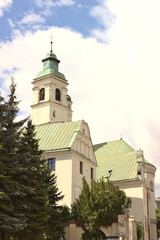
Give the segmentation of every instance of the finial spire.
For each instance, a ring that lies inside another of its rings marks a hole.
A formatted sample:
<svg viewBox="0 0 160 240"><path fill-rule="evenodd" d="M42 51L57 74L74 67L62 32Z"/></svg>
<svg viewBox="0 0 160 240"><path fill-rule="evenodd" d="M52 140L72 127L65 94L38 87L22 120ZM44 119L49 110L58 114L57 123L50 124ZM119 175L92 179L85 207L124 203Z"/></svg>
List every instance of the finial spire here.
<svg viewBox="0 0 160 240"><path fill-rule="evenodd" d="M51 34L51 43L50 41L51 45L50 54L51 56L53 51L52 48L52 42L53 44L52 39L53 39Z"/></svg>

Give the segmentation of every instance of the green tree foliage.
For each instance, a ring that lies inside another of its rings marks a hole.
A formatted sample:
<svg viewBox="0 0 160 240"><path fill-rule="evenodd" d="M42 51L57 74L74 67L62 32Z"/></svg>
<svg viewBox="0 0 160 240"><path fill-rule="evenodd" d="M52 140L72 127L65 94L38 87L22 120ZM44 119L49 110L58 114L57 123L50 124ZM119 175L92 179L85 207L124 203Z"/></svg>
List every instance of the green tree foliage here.
<svg viewBox="0 0 160 240"><path fill-rule="evenodd" d="M17 157L21 167L17 170L16 180L21 184L23 184L24 188L24 198L20 199L20 203L22 207L21 211L26 218L26 227L22 230L17 233L21 240L23 235L23 239L31 240L32 239L43 239L43 235L48 218L47 208L48 196L48 186L46 183L46 179L47 177L46 172L48 167L45 160L41 158L42 151L38 150L38 140L35 139L35 131L34 127L31 123L31 121L28 121L27 126L21 134L17 153Z"/></svg>
<svg viewBox="0 0 160 240"><path fill-rule="evenodd" d="M136 222L137 234L137 240L140 240L142 237L144 233L144 229L142 225L140 223Z"/></svg>
<svg viewBox="0 0 160 240"><path fill-rule="evenodd" d="M156 209L156 213L157 227L157 237L160 238L160 210L158 209Z"/></svg>
<svg viewBox="0 0 160 240"><path fill-rule="evenodd" d="M38 141L35 137L35 128L29 120L25 129L23 126L27 119L16 122L16 118L19 111L18 106L18 102L15 95L16 86L12 77L12 82L10 88L9 100L6 103L2 97L0 97L0 176L0 240L9 240L10 236L14 240L21 240L19 239L27 240L58 239L63 236L63 222L66 218L63 217L66 207L58 206L58 201L63 198L62 194L58 191L56 178L49 168L47 161L42 158L43 152L39 150Z"/></svg>
<svg viewBox="0 0 160 240"><path fill-rule="evenodd" d="M1 181L5 179L8 181L6 182L1 182L0 184L3 189L2 190L3 194L5 191L5 195L2 203L1 201L1 207L0 230L1 238L2 240L6 238L6 232L7 235L18 231L22 229L26 226L26 219L24 215L19 211L20 206L18 204L19 200L23 195L23 185L19 184L15 179L16 173L20 166L19 165L16 154L17 152L20 133L20 130L26 120L18 121L20 122L15 122L16 117L19 110L18 107L18 101L16 101L15 90L16 87L12 77L12 82L10 88L10 93L8 97L8 101L0 104L0 108L3 109L0 115L1 119L0 134L0 163L3 169L3 177ZM6 206L7 204L7 208L3 207ZM2 211L2 207L4 211Z"/></svg>
<svg viewBox="0 0 160 240"><path fill-rule="evenodd" d="M63 199L63 195L58 190L57 186L56 177L54 173L52 173L48 166L48 163L42 157L42 151L38 147L38 141L35 137L36 134L34 125L30 122L29 120L25 129L21 135L20 140L18 155L21 165L20 173L18 175L18 181L23 183L26 188L25 197L23 198L22 205L25 206L23 212L27 219L27 225L22 232L18 233L19 237L27 240L54 239L58 239L63 236L63 220L61 212L62 212L63 208L62 206L58 206L58 202Z"/></svg>
<svg viewBox="0 0 160 240"><path fill-rule="evenodd" d="M113 220L117 219L118 214L122 213L124 209L131 207L131 200L125 196L127 195L117 187L115 187L111 181L107 180L106 182L102 179L96 182L94 181L91 182L91 188L83 177L83 188L81 193L79 197L75 202L72 207L72 211L73 217L77 222L81 224L83 231L84 229L83 239L93 239L96 237L101 237L101 234L99 230L101 226L107 227L107 225L112 223Z"/></svg>
<svg viewBox="0 0 160 240"><path fill-rule="evenodd" d="M65 220L65 215L62 214L65 213L65 208L66 207L57 205L58 202L63 199L63 196L60 191L59 193L57 186L56 185L56 177L54 173L50 175L49 174L48 183L49 186L48 191L48 212L49 218L47 222L46 232L45 232L47 240L51 240L53 239L57 240L64 235L64 228L62 224L66 219Z"/></svg>
<svg viewBox="0 0 160 240"><path fill-rule="evenodd" d="M10 200L7 195L5 191L5 190L7 183L8 185L9 179L6 175L6 167L4 163L5 158L4 157L2 151L2 146L3 142L2 135L2 131L5 120L5 106L4 99L0 94L0 230L1 236L0 236L3 240L4 233L3 228L4 224L4 220L8 221L7 220L9 213L10 215L11 210L10 206L9 208Z"/></svg>

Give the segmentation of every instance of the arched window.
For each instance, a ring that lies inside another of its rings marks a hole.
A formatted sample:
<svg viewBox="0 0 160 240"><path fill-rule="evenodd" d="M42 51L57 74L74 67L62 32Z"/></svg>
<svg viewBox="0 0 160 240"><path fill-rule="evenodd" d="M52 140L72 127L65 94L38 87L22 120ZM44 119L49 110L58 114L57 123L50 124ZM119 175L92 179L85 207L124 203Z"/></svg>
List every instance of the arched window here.
<svg viewBox="0 0 160 240"><path fill-rule="evenodd" d="M39 101L41 101L45 99L45 89L43 88L41 88L39 94Z"/></svg>
<svg viewBox="0 0 160 240"><path fill-rule="evenodd" d="M59 89L57 87L56 91L55 98L57 101L61 101L61 93Z"/></svg>

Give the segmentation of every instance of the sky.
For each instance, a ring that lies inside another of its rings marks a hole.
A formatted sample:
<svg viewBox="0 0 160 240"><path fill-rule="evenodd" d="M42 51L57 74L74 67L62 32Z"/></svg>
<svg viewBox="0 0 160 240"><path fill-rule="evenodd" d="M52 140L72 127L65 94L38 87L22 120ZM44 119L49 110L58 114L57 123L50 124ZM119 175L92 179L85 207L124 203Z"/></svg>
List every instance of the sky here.
<svg viewBox="0 0 160 240"><path fill-rule="evenodd" d="M156 196L160 196L160 78L160 29L159 25L160 21L160 0L58 0L0 0L0 85L2 95L7 96L10 82L10 76L14 76L17 87L16 93L18 100L21 100L19 117L24 117L31 114L31 107L33 98L32 93L32 82L37 73L42 70L42 63L41 61L50 50L51 35L53 38L53 51L61 62L59 66L60 72L64 73L69 84L68 92L72 99L73 103L73 120L79 120L84 119L89 125L93 144L116 140L122 138L136 150L142 149L146 160L157 167L155 182Z"/></svg>

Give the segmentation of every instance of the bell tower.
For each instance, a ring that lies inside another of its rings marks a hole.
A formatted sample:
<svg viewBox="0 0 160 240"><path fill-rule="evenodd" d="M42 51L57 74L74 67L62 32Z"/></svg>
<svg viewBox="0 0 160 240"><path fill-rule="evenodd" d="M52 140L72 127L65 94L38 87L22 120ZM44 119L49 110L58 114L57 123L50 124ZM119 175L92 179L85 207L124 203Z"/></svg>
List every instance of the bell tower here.
<svg viewBox="0 0 160 240"><path fill-rule="evenodd" d="M33 81L33 96L32 115L32 123L35 125L39 125L49 123L61 122L65 122L72 121L72 104L71 97L68 95L67 90L68 82L63 74L59 72L59 64L60 62L52 51L52 40L51 42L51 48L50 53L48 53L42 61L43 63L43 71L39 72L36 76Z"/></svg>

